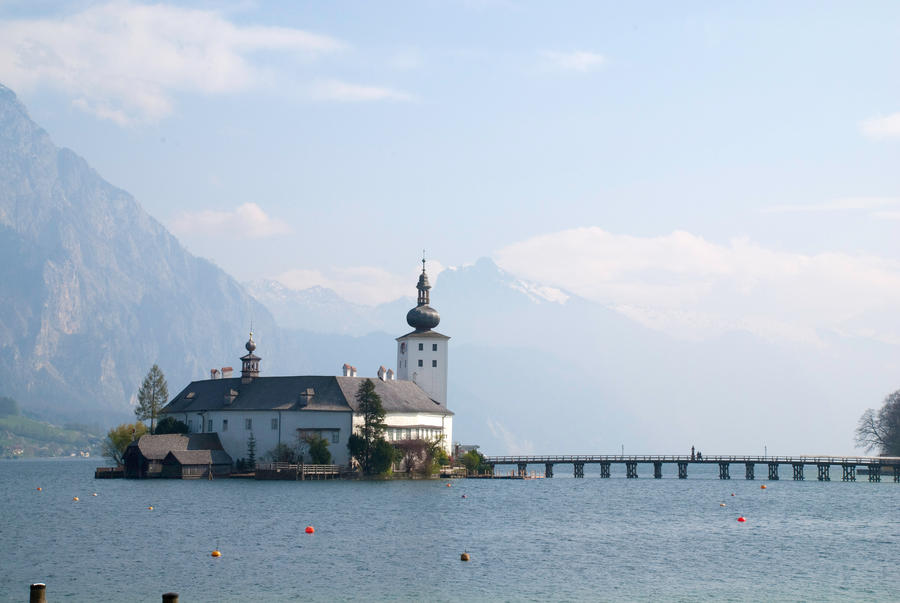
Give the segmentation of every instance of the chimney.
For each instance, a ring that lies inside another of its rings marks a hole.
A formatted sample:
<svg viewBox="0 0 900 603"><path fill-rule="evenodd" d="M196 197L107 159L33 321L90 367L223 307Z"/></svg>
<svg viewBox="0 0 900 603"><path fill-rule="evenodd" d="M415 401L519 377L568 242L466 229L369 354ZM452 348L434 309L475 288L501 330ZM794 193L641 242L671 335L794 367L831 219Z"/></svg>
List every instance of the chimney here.
<svg viewBox="0 0 900 603"><path fill-rule="evenodd" d="M350 369L350 376L352 377L356 377L357 375L357 369L355 366L351 366Z"/></svg>
<svg viewBox="0 0 900 603"><path fill-rule="evenodd" d="M386 370L384 366L380 366L378 370L377 375L380 380L385 381Z"/></svg>
<svg viewBox="0 0 900 603"><path fill-rule="evenodd" d="M218 379L219 370L214 368L210 370L210 379Z"/></svg>
<svg viewBox="0 0 900 603"><path fill-rule="evenodd" d="M350 376L351 371L351 367L348 363L344 363L343 368L342 366L343 372L343 376L346 377Z"/></svg>
<svg viewBox="0 0 900 603"><path fill-rule="evenodd" d="M229 366L227 367L222 367L221 370L221 378L231 378L233 369L233 368Z"/></svg>
<svg viewBox="0 0 900 603"><path fill-rule="evenodd" d="M386 373L387 379L385 379L391 381L395 379L395 374L393 370L392 369L388 369Z"/></svg>

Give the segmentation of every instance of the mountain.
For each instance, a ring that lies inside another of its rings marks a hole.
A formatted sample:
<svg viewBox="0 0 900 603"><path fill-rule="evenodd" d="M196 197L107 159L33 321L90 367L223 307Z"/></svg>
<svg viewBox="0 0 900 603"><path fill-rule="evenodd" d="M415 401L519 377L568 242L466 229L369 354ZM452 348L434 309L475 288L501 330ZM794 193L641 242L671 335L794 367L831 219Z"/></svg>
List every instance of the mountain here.
<svg viewBox="0 0 900 603"><path fill-rule="evenodd" d="M159 363L173 387L207 372L210 357L234 358L251 316L262 331L275 332L273 317L227 274L208 261L191 256L163 226L147 214L128 193L106 182L73 150L56 148L45 131L35 124L10 89L0 86L0 250L6 259L0 266L0 388L32 409L63 418L80 416L86 411L102 411L125 417L137 386L152 363Z"/></svg>

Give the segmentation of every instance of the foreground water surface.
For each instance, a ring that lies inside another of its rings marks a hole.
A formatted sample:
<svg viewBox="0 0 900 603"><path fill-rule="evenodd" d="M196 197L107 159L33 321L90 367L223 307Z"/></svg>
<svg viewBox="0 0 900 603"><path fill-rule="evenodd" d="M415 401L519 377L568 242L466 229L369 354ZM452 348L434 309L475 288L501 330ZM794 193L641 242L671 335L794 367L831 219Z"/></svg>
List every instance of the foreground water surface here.
<svg viewBox="0 0 900 603"><path fill-rule="evenodd" d="M93 480L95 462L55 460L0 461L0 601L26 601L31 582L46 582L49 601L160 601L162 592L178 591L182 601L379 600L461 601L676 600L750 601L895 600L900 596L896 557L900 550L899 483L719 480L714 471L693 470L688 481L666 474L663 480L592 476L577 480L565 475L569 466L557 465L557 478L522 481L486 480L423 481L256 482L251 480ZM458 559L464 550L472 556L467 564ZM313 535L303 533L307 524L316 527ZM222 558L209 557L218 545Z"/></svg>

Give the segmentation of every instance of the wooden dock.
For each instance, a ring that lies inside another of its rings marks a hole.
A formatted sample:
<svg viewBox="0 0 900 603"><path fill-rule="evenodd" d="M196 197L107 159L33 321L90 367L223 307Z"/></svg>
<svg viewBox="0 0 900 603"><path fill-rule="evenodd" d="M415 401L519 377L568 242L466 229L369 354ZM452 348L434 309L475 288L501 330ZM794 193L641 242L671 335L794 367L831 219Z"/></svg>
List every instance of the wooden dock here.
<svg viewBox="0 0 900 603"><path fill-rule="evenodd" d="M256 465L255 480L317 480L336 479L342 476L345 471L340 465L299 464L281 463L266 463Z"/></svg>
<svg viewBox="0 0 900 603"><path fill-rule="evenodd" d="M706 464L718 464L719 478L724 480L731 479L730 468L732 464L744 465L745 480L754 480L756 475L755 469L758 464L766 466L768 480L780 480L779 467L790 464L793 480L805 480L804 467L816 466L818 481L831 481L831 467L841 467L841 481L856 481L857 468L864 468L870 482L880 482L883 474L892 476L894 482L900 482L900 457L872 457L810 456L749 456L639 455L555 455L551 456L492 456L484 458L484 462L490 466L493 474L497 465L516 465L516 475L527 475L527 465L544 464L544 477L552 479L555 464L572 464L575 478L584 478L584 464L600 464L600 478L610 478L612 465L624 465L626 477L630 479L638 478L638 465L652 465L654 479L661 479L663 464L676 464L678 479L687 479L689 465Z"/></svg>

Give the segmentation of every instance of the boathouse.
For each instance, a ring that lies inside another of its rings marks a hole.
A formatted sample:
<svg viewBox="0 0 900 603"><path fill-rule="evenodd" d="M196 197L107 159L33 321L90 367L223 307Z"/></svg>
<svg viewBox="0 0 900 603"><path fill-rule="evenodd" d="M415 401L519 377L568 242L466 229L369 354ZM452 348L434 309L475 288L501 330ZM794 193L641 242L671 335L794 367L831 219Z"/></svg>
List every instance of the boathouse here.
<svg viewBox="0 0 900 603"><path fill-rule="evenodd" d="M130 444L125 451L124 458L125 466L124 477L138 479L160 477L194 477L193 473L199 471L196 465L205 463L205 471L212 471L215 476L229 474L233 459L224 451L217 433L194 433L186 435L178 434L145 435ZM180 453L169 463L172 468L164 475L164 463L171 452ZM181 455L182 452L205 453L205 456L195 454ZM187 476L183 474L185 465L189 468ZM175 465L182 465L177 470Z"/></svg>
<svg viewBox="0 0 900 603"><path fill-rule="evenodd" d="M174 450L169 452L163 460L162 465L161 478L192 479L220 477L227 477L231 472L232 458L223 450Z"/></svg>

